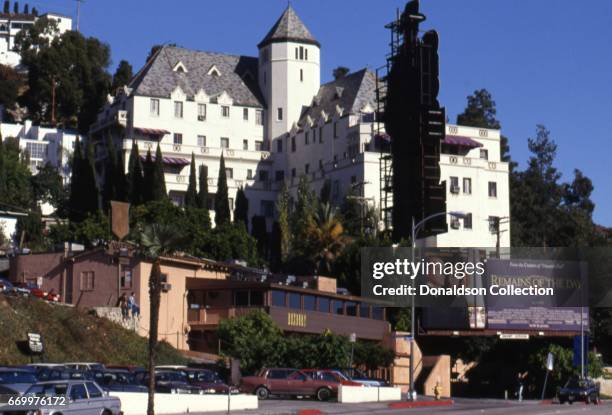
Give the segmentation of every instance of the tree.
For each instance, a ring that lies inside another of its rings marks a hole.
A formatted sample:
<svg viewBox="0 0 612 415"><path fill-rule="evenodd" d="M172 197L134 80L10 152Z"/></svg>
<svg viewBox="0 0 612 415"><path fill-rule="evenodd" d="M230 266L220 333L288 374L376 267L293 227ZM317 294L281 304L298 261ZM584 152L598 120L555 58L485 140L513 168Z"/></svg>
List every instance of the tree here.
<svg viewBox="0 0 612 415"><path fill-rule="evenodd" d="M140 156L137 142L134 139L128 162L128 170L126 192L127 190L127 200L134 206L141 204L144 200L144 191L145 185L143 175L143 168Z"/></svg>
<svg viewBox="0 0 612 415"><path fill-rule="evenodd" d="M149 278L150 316L148 358L148 365L149 385L147 415L154 415L155 371L155 366L157 355L159 314L161 291L161 261L164 256L170 255L183 243L181 235L176 230L176 228L170 225L151 224L144 227L139 234L138 246L141 254L148 260L152 261L152 265Z"/></svg>
<svg viewBox="0 0 612 415"><path fill-rule="evenodd" d="M257 242L257 247L260 258L268 258L269 254L268 247L269 249L267 226L265 217L260 215L255 215L252 219L252 229L251 234Z"/></svg>
<svg viewBox="0 0 612 415"><path fill-rule="evenodd" d="M276 207L278 214L278 230L279 260L281 264L286 262L289 255L291 236L289 204L290 202L290 197L286 183L283 183L282 187L277 199Z"/></svg>
<svg viewBox="0 0 612 415"><path fill-rule="evenodd" d="M189 182L184 202L186 208L195 208L199 207L198 204L197 181L196 177L196 173L195 156L193 152L192 153L190 168Z"/></svg>
<svg viewBox="0 0 612 415"><path fill-rule="evenodd" d="M315 266L315 271L317 275L331 275L333 264L344 248L347 242L347 238L343 234L343 229L342 225L336 216L333 208L329 204L319 206L318 212L315 221L310 223L306 236L309 244L307 255L311 256Z"/></svg>
<svg viewBox="0 0 612 415"><path fill-rule="evenodd" d="M13 9L13 13L15 14L19 14L19 5L18 1L15 1L13 7L14 5Z"/></svg>
<svg viewBox="0 0 612 415"><path fill-rule="evenodd" d="M246 229L248 230L248 220L249 202L242 187L240 187L237 192L234 213L234 223L244 223Z"/></svg>
<svg viewBox="0 0 612 415"><path fill-rule="evenodd" d="M88 144L84 153L79 138L77 137L74 150L72 164L72 174L69 200L68 204L69 208L69 217L71 221L79 222L85 219L88 214L95 214L99 208L99 193L93 165L93 147L91 143Z"/></svg>
<svg viewBox="0 0 612 415"><path fill-rule="evenodd" d="M155 168L150 149L147 152L145 160L143 164L143 180L144 184L143 193L143 202L150 202L155 200L153 194L153 188L155 184L154 172L154 168Z"/></svg>
<svg viewBox="0 0 612 415"><path fill-rule="evenodd" d="M38 14L38 11L36 7L33 7L32 11L32 15L37 16L38 16L39 12Z"/></svg>
<svg viewBox="0 0 612 415"><path fill-rule="evenodd" d="M230 223L230 210L228 196L227 178L226 174L224 157L222 153L220 161L219 173L217 185L217 192L215 196L215 223L217 227L225 224Z"/></svg>
<svg viewBox="0 0 612 415"><path fill-rule="evenodd" d="M47 33L53 23L47 22L47 26L39 29L35 23L33 30L37 33L29 31L17 45L21 51L22 63L28 70L28 88L24 96L24 102L35 121L50 122L55 114L57 121L67 127L77 127L82 134L88 132L90 125L96 120L98 109L104 105L111 82L111 78L106 69L110 62L110 48L94 37L85 38L80 32L68 31L55 38L49 43L41 33ZM39 43L39 47L31 48L27 45ZM52 105L52 95L55 95L55 106Z"/></svg>
<svg viewBox="0 0 612 415"><path fill-rule="evenodd" d="M319 202L322 204L327 204L331 203L331 180L329 179L325 179L325 180L322 187L320 191L320 195Z"/></svg>
<svg viewBox="0 0 612 415"><path fill-rule="evenodd" d="M341 78L343 78L348 74L350 73L350 69L348 67L340 66L338 67L336 67L333 71L333 76L335 80L337 80Z"/></svg>
<svg viewBox="0 0 612 415"><path fill-rule="evenodd" d="M152 164L151 171L152 177L151 175L152 187L151 192L152 199L157 201L167 199L167 194L165 182L165 178L163 160L160 144L158 143L154 162Z"/></svg>
<svg viewBox="0 0 612 415"><path fill-rule="evenodd" d="M23 83L22 76L12 68L8 66L0 65L0 105L9 110L14 108L19 96L19 90Z"/></svg>
<svg viewBox="0 0 612 415"><path fill-rule="evenodd" d="M107 136L107 141L106 145L107 149L107 157L104 164L104 183L102 191L103 203L106 210L110 209L110 201L114 200L119 201L127 201L127 187L126 178L124 172L124 168L123 161L117 151L112 137L109 133Z"/></svg>
<svg viewBox="0 0 612 415"><path fill-rule="evenodd" d="M24 209L35 207L31 185L31 173L28 164L24 163L24 155L20 150L18 140L12 137L7 137L0 147L0 182L0 202L4 205L0 208Z"/></svg>
<svg viewBox="0 0 612 415"><path fill-rule="evenodd" d="M29 4L25 4L23 10L23 14L24 14L28 15L30 13L29 8Z"/></svg>
<svg viewBox="0 0 612 415"><path fill-rule="evenodd" d="M207 167L202 164L199 168L199 187L198 196L197 203L198 201L198 206L203 212L205 223L203 224L206 229L210 229L211 225L208 204L208 180Z"/></svg>
<svg viewBox="0 0 612 415"><path fill-rule="evenodd" d="M262 311L256 310L244 316L231 319L223 319L219 324L217 333L220 343L222 355L240 359L242 373L251 374L263 367L279 367L282 363L284 344L282 332L269 315Z"/></svg>
<svg viewBox="0 0 612 415"><path fill-rule="evenodd" d="M116 91L120 87L128 85L131 80L133 76L133 69L131 65L125 60L121 60L112 79L111 91Z"/></svg>
<svg viewBox="0 0 612 415"><path fill-rule="evenodd" d="M3 11L5 14L9 14L10 12L10 2L9 0L5 0L4 3Z"/></svg>
<svg viewBox="0 0 612 415"><path fill-rule="evenodd" d="M66 206L68 196L67 189L64 187L63 180L56 167L54 167L51 163L47 162L44 166L38 168L38 171L36 175L32 176L31 180L34 198L36 201L50 204L59 211L62 213Z"/></svg>

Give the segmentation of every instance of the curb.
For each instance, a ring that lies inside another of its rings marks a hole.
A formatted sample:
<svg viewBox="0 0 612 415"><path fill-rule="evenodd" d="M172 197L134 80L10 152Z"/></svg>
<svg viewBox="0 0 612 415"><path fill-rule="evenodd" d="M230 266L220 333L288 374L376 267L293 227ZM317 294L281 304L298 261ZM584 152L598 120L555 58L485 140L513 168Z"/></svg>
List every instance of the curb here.
<svg viewBox="0 0 612 415"><path fill-rule="evenodd" d="M305 409L298 411L297 415L323 415L323 412L317 409Z"/></svg>
<svg viewBox="0 0 612 415"><path fill-rule="evenodd" d="M454 403L454 401L449 399L450 400L428 401L406 402L396 402L388 404L389 409L403 409L410 408L429 407L433 407L452 406Z"/></svg>

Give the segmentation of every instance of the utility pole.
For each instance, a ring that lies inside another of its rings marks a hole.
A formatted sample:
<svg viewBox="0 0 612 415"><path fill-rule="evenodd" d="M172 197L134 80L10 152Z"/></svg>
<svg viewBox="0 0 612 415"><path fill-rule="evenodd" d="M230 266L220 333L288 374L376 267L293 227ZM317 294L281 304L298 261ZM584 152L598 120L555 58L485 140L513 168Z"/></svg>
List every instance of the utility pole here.
<svg viewBox="0 0 612 415"><path fill-rule="evenodd" d="M75 0L77 4L76 21L76 31L79 32L80 16L80 7L83 0Z"/></svg>

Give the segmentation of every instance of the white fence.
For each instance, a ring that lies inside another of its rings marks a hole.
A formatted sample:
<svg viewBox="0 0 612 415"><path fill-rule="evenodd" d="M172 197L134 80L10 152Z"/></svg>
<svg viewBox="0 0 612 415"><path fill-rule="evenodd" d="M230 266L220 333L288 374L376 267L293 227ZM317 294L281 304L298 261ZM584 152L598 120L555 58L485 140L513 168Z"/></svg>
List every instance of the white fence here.
<svg viewBox="0 0 612 415"><path fill-rule="evenodd" d="M401 389L397 387L369 387L347 386L340 386L338 393L338 402L343 403L357 403L372 402L395 401L401 401Z"/></svg>
<svg viewBox="0 0 612 415"><path fill-rule="evenodd" d="M179 414L198 412L214 412L227 411L228 407L228 395L222 395L155 394L155 412L160 415ZM121 408L124 415L146 415L148 395L144 393L110 392L110 396L115 396L121 400ZM241 395L232 395L230 399L230 410L237 410L258 409L258 400L256 396L252 395Z"/></svg>

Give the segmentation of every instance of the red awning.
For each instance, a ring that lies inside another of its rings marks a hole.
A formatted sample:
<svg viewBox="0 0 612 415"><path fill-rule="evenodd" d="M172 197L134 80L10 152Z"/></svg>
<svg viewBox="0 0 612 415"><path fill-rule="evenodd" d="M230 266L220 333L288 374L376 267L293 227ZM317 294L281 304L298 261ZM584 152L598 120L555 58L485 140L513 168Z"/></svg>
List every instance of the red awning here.
<svg viewBox="0 0 612 415"><path fill-rule="evenodd" d="M166 130L160 129L154 129L146 128L134 127L134 131L141 134L145 135L158 136L162 136L166 134L170 134L170 132Z"/></svg>
<svg viewBox="0 0 612 415"><path fill-rule="evenodd" d="M185 166L191 163L187 159L171 157L164 157L166 156L162 157L163 164L167 165L184 166ZM141 155L140 157L142 161L146 161L146 157ZM153 163L156 159L155 156L152 156L152 159Z"/></svg>
<svg viewBox="0 0 612 415"><path fill-rule="evenodd" d="M484 145L468 137L447 135L442 143L442 144L453 145L470 148L484 147L482 146Z"/></svg>

